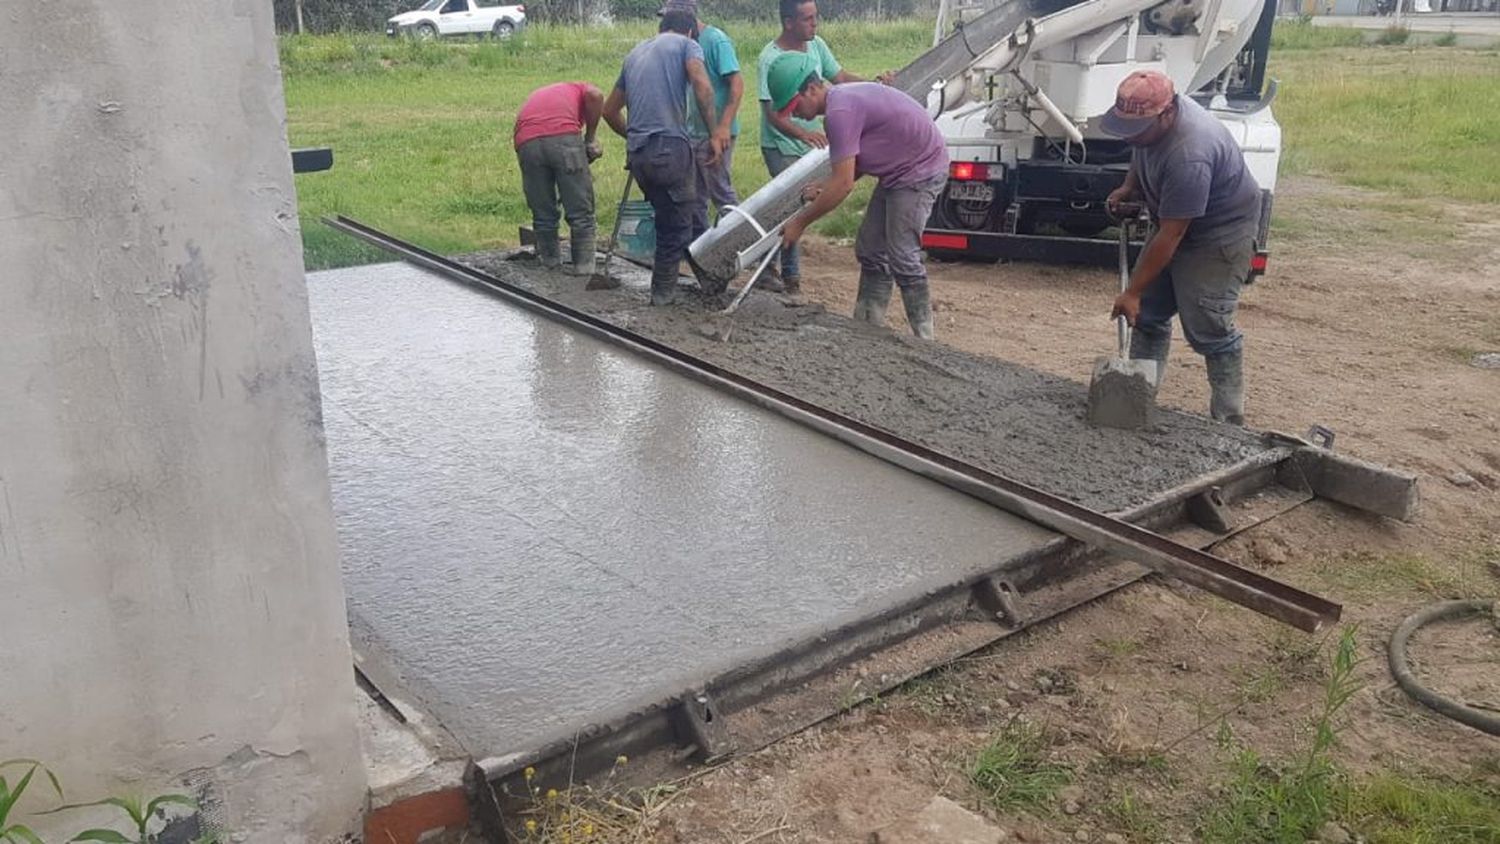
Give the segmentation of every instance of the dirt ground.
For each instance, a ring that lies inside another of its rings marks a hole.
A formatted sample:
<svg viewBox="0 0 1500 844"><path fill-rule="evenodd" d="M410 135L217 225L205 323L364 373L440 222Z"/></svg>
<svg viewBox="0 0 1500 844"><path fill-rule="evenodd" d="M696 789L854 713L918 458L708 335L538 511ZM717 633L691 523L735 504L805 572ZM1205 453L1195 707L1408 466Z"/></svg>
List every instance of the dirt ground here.
<svg viewBox="0 0 1500 844"><path fill-rule="evenodd" d="M1185 587L1149 580L987 649L777 745L691 779L650 811L641 840L672 842L876 842L941 794L991 820L1006 841L1188 841L1229 775L1230 747L1248 747L1272 761L1304 748L1323 694L1333 634L1312 639ZM1500 231L1478 207L1420 205L1309 180L1284 182L1270 274L1247 291L1239 316L1247 335L1248 418L1253 427L1299 433L1318 423L1337 431L1336 449L1421 475L1423 513L1410 525L1376 519L1314 501L1217 547L1218 553L1345 604L1345 621L1357 627L1362 687L1348 706L1336 759L1357 775L1386 771L1500 785L1500 741L1432 715L1404 698L1384 666L1385 639L1404 615L1436 599L1500 594L1500 370L1480 367L1478 355L1500 351ZM1106 314L1117 279L1110 271L1025 265L932 264L931 269L939 341L1083 382L1114 339ZM1029 813L997 813L967 778L976 751L1017 717L1046 730L1049 756L1072 770L1073 783L1055 799ZM1500 634L1476 620L1429 630L1413 647L1420 674L1438 689L1500 707ZM805 297L839 314L851 311L857 272L848 243L815 242L804 251ZM1200 414L1208 402L1203 366L1178 336L1161 403ZM906 331L899 304L892 303L891 324Z"/></svg>

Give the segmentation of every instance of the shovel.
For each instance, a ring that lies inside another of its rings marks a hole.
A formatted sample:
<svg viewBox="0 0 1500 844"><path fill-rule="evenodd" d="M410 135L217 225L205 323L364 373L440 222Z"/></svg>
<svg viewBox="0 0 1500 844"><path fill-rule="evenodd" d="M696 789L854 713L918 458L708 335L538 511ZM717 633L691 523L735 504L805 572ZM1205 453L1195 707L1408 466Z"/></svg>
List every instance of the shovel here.
<svg viewBox="0 0 1500 844"><path fill-rule="evenodd" d="M602 263L597 271L592 275L585 286L585 290L609 290L619 288L621 284L620 280L609 275L609 267L618 242L625 204L628 200L633 183L633 174L626 168L627 175L622 195L619 203L609 243Z"/></svg>
<svg viewBox="0 0 1500 844"><path fill-rule="evenodd" d="M1117 355L1096 359L1089 388L1087 418L1090 425L1127 429L1138 429L1150 425L1154 421L1157 377L1157 363L1153 360L1133 360L1129 358L1130 328L1124 315L1117 318ZM1120 220L1119 259L1120 289L1123 293L1129 285L1129 245L1132 219L1125 217Z"/></svg>

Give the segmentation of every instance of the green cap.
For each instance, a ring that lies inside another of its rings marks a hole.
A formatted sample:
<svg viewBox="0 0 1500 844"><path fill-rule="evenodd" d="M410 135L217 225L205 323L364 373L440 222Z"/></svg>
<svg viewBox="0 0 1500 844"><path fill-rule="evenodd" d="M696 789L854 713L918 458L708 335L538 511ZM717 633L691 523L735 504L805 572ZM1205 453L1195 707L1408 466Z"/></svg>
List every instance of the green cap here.
<svg viewBox="0 0 1500 844"><path fill-rule="evenodd" d="M811 54L803 52L786 52L775 58L770 65L767 72L767 85L771 98L773 109L779 111L784 110L798 93L809 76L817 75L819 67L818 62Z"/></svg>

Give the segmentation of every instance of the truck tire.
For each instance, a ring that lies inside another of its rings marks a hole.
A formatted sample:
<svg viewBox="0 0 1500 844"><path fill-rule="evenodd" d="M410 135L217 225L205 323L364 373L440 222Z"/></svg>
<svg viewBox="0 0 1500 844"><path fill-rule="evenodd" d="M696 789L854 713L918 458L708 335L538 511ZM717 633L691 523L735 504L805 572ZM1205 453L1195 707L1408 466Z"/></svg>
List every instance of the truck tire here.
<svg viewBox="0 0 1500 844"><path fill-rule="evenodd" d="M494 39L499 40L505 40L511 38L515 31L515 27L514 23L508 20L499 20L494 26L491 34Z"/></svg>

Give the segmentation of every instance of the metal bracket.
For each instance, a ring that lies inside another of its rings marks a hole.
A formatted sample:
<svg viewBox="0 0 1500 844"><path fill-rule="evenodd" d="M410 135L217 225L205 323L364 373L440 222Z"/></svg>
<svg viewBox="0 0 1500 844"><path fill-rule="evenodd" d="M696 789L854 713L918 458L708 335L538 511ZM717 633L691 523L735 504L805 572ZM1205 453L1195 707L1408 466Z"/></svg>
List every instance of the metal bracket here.
<svg viewBox="0 0 1500 844"><path fill-rule="evenodd" d="M679 707L683 724L686 728L692 743L697 746L700 762L711 763L733 752L733 746L726 723L719 715L714 704L705 691L693 694L683 701Z"/></svg>
<svg viewBox="0 0 1500 844"><path fill-rule="evenodd" d="M506 830L502 808L494 789L494 785L488 778L483 768L471 762L465 771L464 778L474 819L479 827L484 840L501 844L512 844L513 839Z"/></svg>
<svg viewBox="0 0 1500 844"><path fill-rule="evenodd" d="M1309 429L1306 440L1313 446L1327 450L1332 451L1336 436L1332 429L1322 425L1314 424Z"/></svg>
<svg viewBox="0 0 1500 844"><path fill-rule="evenodd" d="M1231 518L1222 496L1221 487L1214 486L1188 499L1186 503L1186 512L1190 520L1199 527L1216 534L1228 533L1232 528Z"/></svg>
<svg viewBox="0 0 1500 844"><path fill-rule="evenodd" d="M1019 592L1013 584L1008 581L991 578L985 578L975 583L973 588L975 601L984 612L1006 628L1015 629L1025 626L1025 618L1019 607Z"/></svg>

